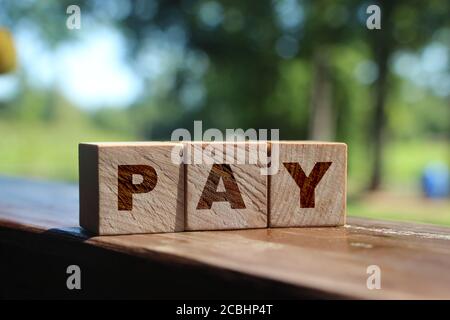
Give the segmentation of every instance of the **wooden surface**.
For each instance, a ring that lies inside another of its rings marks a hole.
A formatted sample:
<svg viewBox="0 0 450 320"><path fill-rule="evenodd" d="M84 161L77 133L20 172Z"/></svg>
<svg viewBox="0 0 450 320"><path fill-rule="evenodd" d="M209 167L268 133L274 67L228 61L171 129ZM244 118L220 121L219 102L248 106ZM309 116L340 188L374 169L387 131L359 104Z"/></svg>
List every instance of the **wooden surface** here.
<svg viewBox="0 0 450 320"><path fill-rule="evenodd" d="M262 164L258 160L258 147L267 150L267 143L260 142L224 143L220 142L216 143L193 142L186 145L190 149L191 164L186 165L187 176L186 191L186 230L219 230L257 228L267 228L267 195L268 191L267 176L261 175L260 171ZM195 154L203 154L203 163L195 164ZM238 164L238 155L244 155L242 164ZM227 152L228 148L233 148L233 153ZM255 152L251 152L250 146L254 147Z"/></svg>
<svg viewBox="0 0 450 320"><path fill-rule="evenodd" d="M345 224L346 200L347 154L347 146L343 143L288 141L270 142L272 157L277 150L279 154L279 170L277 174L270 176L270 227L339 226ZM325 168L320 173L321 164Z"/></svg>
<svg viewBox="0 0 450 320"><path fill-rule="evenodd" d="M290 297L330 297L387 299L450 298L450 228L406 223L398 223L349 218L345 227L316 228L290 228L220 231L214 231L91 237L78 226L78 186L7 178L1 178L0 183L0 243L3 249L0 268L10 265L8 272L12 273L17 269L26 268L21 278L30 273L34 267L15 263L16 251L8 248L21 248L38 263L47 247L51 256L63 255L67 261L73 263L85 256L94 248L100 248L105 251L124 255L128 260L138 258L150 262L164 263L160 270L171 270L171 274L155 280L175 286L170 280L174 277L179 281L188 280L187 270L197 275L195 284L187 283L179 289L194 290L200 288L208 294L218 292L232 282L246 284L240 289L245 290L257 282L264 286L268 298L284 297L276 294L284 288ZM369 265L378 265L382 271L381 290L368 290L366 286L367 275L366 270ZM129 275L125 268L115 257L96 277L115 267L122 268L116 281ZM145 289L155 297L176 297L178 292L171 287L164 293L155 291L151 283ZM21 292L12 275L1 273L11 290L16 290L16 295ZM37 274L33 285L41 284L41 291L49 284ZM100 255L96 253L89 260L100 267ZM239 296L238 286L232 286L230 296ZM157 272L153 264L144 268L150 268L151 273ZM258 297L259 289L249 295ZM194 295L188 292L185 296L198 297L203 295ZM182 267L172 273L174 265ZM221 282L213 282L222 276ZM11 296L7 290L4 296ZM145 278L140 278L141 282L145 283Z"/></svg>
<svg viewBox="0 0 450 320"><path fill-rule="evenodd" d="M184 171L183 166L172 162L171 157L173 149L177 147L178 153L182 153L183 144L179 143L161 142L135 142L133 143L103 143L81 144L79 148L81 206L80 217L80 224L91 232L102 235L142 233L173 232L184 230Z"/></svg>

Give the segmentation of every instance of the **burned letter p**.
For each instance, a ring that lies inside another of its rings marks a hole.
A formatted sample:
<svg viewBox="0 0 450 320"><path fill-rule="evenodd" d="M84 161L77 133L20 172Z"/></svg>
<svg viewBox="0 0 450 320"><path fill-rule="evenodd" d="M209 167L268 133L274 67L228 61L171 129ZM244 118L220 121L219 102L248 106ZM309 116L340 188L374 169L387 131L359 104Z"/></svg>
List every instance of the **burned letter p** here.
<svg viewBox="0 0 450 320"><path fill-rule="evenodd" d="M133 194L147 193L153 190L157 183L157 174L154 168L148 165L118 165L118 210L123 210L130 211L133 207ZM143 180L139 183L134 183L133 178L135 175L140 176Z"/></svg>

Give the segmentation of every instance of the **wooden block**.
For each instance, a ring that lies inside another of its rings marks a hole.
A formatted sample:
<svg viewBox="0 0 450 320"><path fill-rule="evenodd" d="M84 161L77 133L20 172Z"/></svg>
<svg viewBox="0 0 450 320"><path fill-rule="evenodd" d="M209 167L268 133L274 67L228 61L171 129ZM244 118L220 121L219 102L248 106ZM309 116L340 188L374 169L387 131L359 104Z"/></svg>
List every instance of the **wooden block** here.
<svg viewBox="0 0 450 320"><path fill-rule="evenodd" d="M96 234L103 235L141 233L173 232L184 230L184 170L183 165L173 163L171 157L172 151L182 153L183 147L182 143L150 142L140 143L103 143L79 144L80 212L80 225L86 229Z"/></svg>
<svg viewBox="0 0 450 320"><path fill-rule="evenodd" d="M255 152L250 152L261 148L267 155L267 143L251 142L194 142L186 143L184 151L192 161L187 166L186 207L186 230L217 230L255 228L267 228L267 176L262 175L260 171L262 164ZM209 164L196 162L197 155L203 155L204 159L208 158ZM241 155L246 155L247 161L239 161ZM228 150L234 150L233 154Z"/></svg>
<svg viewBox="0 0 450 320"><path fill-rule="evenodd" d="M336 226L345 224L346 204L347 144L339 143L288 141L270 142L271 153L272 159L275 152L279 151L279 169L278 173L270 176L270 211L270 227Z"/></svg>

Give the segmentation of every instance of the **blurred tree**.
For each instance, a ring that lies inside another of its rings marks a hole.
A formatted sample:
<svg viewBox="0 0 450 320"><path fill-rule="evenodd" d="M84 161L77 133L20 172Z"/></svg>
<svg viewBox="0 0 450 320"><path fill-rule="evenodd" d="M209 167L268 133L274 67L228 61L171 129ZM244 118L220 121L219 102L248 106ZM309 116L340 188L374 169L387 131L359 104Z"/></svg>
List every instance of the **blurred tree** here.
<svg viewBox="0 0 450 320"><path fill-rule="evenodd" d="M341 139L346 141L358 135L367 135L367 144L372 150L373 164L370 189L378 189L381 183L385 130L386 105L393 87L389 64L393 55L399 50L417 50L427 45L437 30L449 27L449 1L431 0L425 5L419 0L378 1L364 2L353 0L275 0L271 1L213 0L112 0L75 1L81 8L83 29L86 21L104 22L122 32L126 39L129 62L149 86L142 99L129 108L128 116L124 116L119 112L99 111L94 118L101 125L135 131L147 139L168 139L171 130L181 127L191 128L194 120L203 120L204 127L229 128L281 128L281 138ZM20 2L9 0L0 0L0 22L11 28L26 24L54 45L75 35L65 27L66 9L74 1L36 1ZM361 51L360 55L374 65L374 80L371 86L373 105L369 112L363 107L371 102L351 100L364 88L351 82L352 72L343 69L355 67L351 56L354 51ZM381 8L382 21L381 30L367 30L366 25L366 7L371 4L378 4ZM147 67L152 50L160 52L166 62L164 74L155 79ZM368 121L372 130L364 130Z"/></svg>
<svg viewBox="0 0 450 320"><path fill-rule="evenodd" d="M373 145L373 162L372 177L369 186L370 190L380 189L382 173L382 164L385 134L384 130L386 121L385 116L385 108L389 90L389 62L395 52L399 50L420 48L429 42L435 32L441 28L449 27L450 23L450 7L449 2L434 0L428 1L425 7L421 1L417 0L413 1L382 1L377 4L381 7L382 21L382 26L380 30L367 30L367 38L369 42L374 60L376 63L378 71L378 77L374 84L374 110L371 135L371 142ZM420 8L419 10L412 8Z"/></svg>

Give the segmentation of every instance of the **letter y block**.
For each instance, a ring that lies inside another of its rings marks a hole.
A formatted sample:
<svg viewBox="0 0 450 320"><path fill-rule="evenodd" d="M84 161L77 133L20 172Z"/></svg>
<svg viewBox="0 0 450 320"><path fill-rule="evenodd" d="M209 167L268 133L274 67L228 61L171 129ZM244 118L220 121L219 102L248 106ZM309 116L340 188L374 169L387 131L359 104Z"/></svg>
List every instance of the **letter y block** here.
<svg viewBox="0 0 450 320"><path fill-rule="evenodd" d="M270 142L270 150L272 159L278 155L279 167L278 173L269 177L270 183L270 211L269 227L332 226L337 226L345 224L346 206L347 147L345 143L288 141Z"/></svg>
<svg viewBox="0 0 450 320"><path fill-rule="evenodd" d="M80 225L95 234L104 235L140 233L175 232L184 230L184 166L173 162L172 155L177 154L182 157L183 144L166 142L137 142L133 143L103 143L79 144Z"/></svg>

